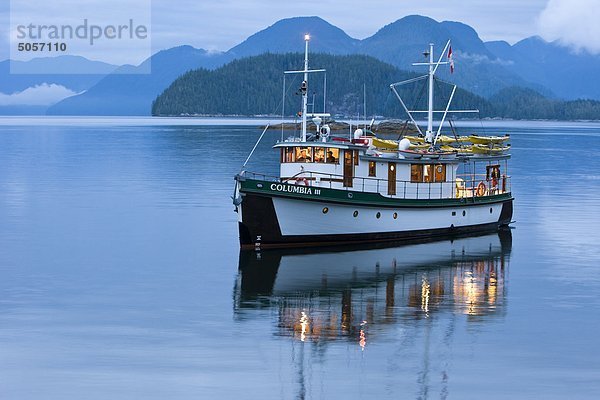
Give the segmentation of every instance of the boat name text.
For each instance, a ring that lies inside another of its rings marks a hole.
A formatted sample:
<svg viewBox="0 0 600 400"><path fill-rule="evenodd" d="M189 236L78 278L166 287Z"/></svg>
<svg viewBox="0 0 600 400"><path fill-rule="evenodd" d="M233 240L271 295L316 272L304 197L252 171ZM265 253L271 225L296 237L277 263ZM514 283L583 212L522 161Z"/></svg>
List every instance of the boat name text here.
<svg viewBox="0 0 600 400"><path fill-rule="evenodd" d="M309 187L303 186L287 185L281 184L277 184L273 183L270 187L271 190L280 192L284 192L313 195L313 189ZM320 189L314 189L314 195L320 195Z"/></svg>

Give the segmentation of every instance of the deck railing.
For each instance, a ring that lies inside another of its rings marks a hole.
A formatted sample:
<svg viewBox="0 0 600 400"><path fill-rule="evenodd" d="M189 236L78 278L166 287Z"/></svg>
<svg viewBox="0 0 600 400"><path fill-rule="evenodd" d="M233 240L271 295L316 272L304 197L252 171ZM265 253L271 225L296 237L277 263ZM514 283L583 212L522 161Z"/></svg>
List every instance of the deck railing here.
<svg viewBox="0 0 600 400"><path fill-rule="evenodd" d="M259 173L244 171L241 175L249 179L260 180L319 188L325 188L370 193L379 193L387 197L405 199L431 199L454 198L467 198L500 195L511 191L511 177L504 175L496 179L491 178L485 174L470 174L458 175L454 181L432 182L416 182L400 180L395 180L395 185L390 185L389 180L373 177L352 177L352 186L345 185L350 178L345 178L341 175L329 174L318 172L304 171L293 176L285 178Z"/></svg>

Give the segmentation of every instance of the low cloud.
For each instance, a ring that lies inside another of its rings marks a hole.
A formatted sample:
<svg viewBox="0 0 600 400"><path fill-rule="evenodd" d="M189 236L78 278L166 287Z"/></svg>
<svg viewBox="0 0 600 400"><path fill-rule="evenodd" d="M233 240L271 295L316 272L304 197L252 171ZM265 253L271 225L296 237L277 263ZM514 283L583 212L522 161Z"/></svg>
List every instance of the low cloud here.
<svg viewBox="0 0 600 400"><path fill-rule="evenodd" d="M43 83L43 84L28 88L22 91L11 94L5 94L0 92L0 106L28 105L43 106L50 106L68 97L79 94L61 85Z"/></svg>
<svg viewBox="0 0 600 400"><path fill-rule="evenodd" d="M468 60L475 64L495 64L503 66L509 66L514 64L514 61L510 60L505 60L498 58L494 59L490 59L487 55L478 54L474 54L459 52L457 50L457 59Z"/></svg>
<svg viewBox="0 0 600 400"><path fill-rule="evenodd" d="M540 15L538 19L538 25L541 36L548 40L557 40L562 44L572 48L577 51L585 50L593 54L600 54L600 25L597 20L598 18L598 0L549 0L545 8Z"/></svg>

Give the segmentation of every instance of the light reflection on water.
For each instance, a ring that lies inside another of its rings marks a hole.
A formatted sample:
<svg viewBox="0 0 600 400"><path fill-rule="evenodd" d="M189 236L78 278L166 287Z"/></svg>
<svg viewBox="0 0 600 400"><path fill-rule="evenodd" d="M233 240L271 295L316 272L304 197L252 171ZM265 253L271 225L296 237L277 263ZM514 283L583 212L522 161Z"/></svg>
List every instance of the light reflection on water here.
<svg viewBox="0 0 600 400"><path fill-rule="evenodd" d="M314 253L263 251L260 256L239 254L236 219L231 202L233 179L261 131L258 127L162 125L65 120L33 125L0 124L0 399L253 398L600 398L600 353L595 345L600 318L599 185L600 124L496 123L484 133L512 135L512 185L516 198L512 242L497 235L399 247L356 248ZM248 168L272 174L277 172L277 154L269 148L281 132L267 133Z"/></svg>
<svg viewBox="0 0 600 400"><path fill-rule="evenodd" d="M239 272L234 291L234 314L242 322L256 309L272 308L277 316L273 323L278 327L280 336L288 336L305 341L322 341L346 339L363 347L367 341L367 331L374 334L400 322L408 323L450 314L463 314L474 322L503 317L512 240L510 229L496 234L404 246L363 246L362 251L355 248L337 248L315 252L293 251L240 252Z"/></svg>

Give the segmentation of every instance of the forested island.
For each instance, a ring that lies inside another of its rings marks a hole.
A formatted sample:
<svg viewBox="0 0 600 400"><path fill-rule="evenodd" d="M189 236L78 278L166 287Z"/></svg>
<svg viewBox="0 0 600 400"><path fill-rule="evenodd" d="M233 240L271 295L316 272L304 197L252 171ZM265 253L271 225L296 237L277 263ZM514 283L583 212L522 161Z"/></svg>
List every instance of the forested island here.
<svg viewBox="0 0 600 400"><path fill-rule="evenodd" d="M283 70L301 70L303 55L298 53L267 54L235 60L215 70L201 69L189 71L174 81L152 104L152 116L174 116L280 115L295 116L300 108L300 97L297 93L301 83L301 75L295 74L284 77ZM420 75L405 71L371 57L362 55L339 56L324 54L312 54L310 62L312 68L327 69L326 73L312 74L309 87L310 99L309 110L317 112L326 111L339 118L365 117L364 111L366 103L366 117L406 118L406 114L388 85L392 83ZM452 103L452 109L478 109L480 114L456 114L453 118L488 118L574 120L600 120L600 101L582 99L568 101L547 97L530 88L507 87L487 99L461 89L457 90ZM427 95L425 81L399 88L410 110L426 110ZM435 85L437 103L435 109L444 109L453 87L439 79ZM286 95L283 103L284 82Z"/></svg>

